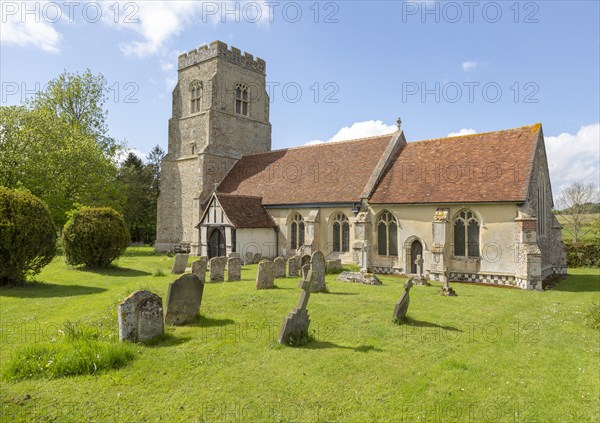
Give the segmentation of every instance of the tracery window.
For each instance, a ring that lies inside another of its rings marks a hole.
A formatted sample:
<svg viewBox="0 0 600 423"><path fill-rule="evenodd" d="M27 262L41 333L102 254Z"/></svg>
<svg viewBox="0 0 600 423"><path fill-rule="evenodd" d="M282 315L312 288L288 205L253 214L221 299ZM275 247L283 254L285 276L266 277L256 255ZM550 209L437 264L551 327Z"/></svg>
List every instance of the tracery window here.
<svg viewBox="0 0 600 423"><path fill-rule="evenodd" d="M244 84L240 83L236 85L235 96L235 113L241 115L248 116L248 108L249 100L248 87Z"/></svg>
<svg viewBox="0 0 600 423"><path fill-rule="evenodd" d="M398 225L394 216L390 212L386 211L379 216L377 223L378 254L385 256L398 256Z"/></svg>
<svg viewBox="0 0 600 423"><path fill-rule="evenodd" d="M457 216L454 221L454 256L459 257L479 257L479 234L480 226L476 216L472 211L466 210L462 210Z"/></svg>
<svg viewBox="0 0 600 423"><path fill-rule="evenodd" d="M349 221L346 215L342 213L338 213L335 217L333 221L333 252L349 252L350 236L350 228Z"/></svg>
<svg viewBox="0 0 600 423"><path fill-rule="evenodd" d="M300 214L296 213L293 217L290 226L290 231L291 249L295 250L304 245L305 235L305 222Z"/></svg>
<svg viewBox="0 0 600 423"><path fill-rule="evenodd" d="M190 113L194 114L200 112L202 107L202 103L203 87L202 82L195 80L190 85Z"/></svg>

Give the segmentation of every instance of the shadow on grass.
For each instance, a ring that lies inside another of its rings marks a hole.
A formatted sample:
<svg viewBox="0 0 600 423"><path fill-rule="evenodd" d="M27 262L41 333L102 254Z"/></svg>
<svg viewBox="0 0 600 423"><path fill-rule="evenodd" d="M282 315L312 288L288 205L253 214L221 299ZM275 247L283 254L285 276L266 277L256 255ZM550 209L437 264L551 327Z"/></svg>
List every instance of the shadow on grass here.
<svg viewBox="0 0 600 423"><path fill-rule="evenodd" d="M189 341L193 338L189 337L183 337L179 338L171 334L164 334L164 335L154 338L142 344L150 348L157 348L175 346L180 345Z"/></svg>
<svg viewBox="0 0 600 423"><path fill-rule="evenodd" d="M146 276L153 275L149 272L143 271L135 269L115 266L112 265L107 267L102 268L82 267L74 267L74 271L75 270L97 274L105 276L118 277L131 277Z"/></svg>
<svg viewBox="0 0 600 423"><path fill-rule="evenodd" d="M352 350L356 352L366 353L371 352L381 352L382 350L372 345L363 345L355 347L345 346L337 344L327 341L314 341L314 340L298 348L311 349L317 349L315 350L323 349L336 348L341 349Z"/></svg>
<svg viewBox="0 0 600 423"><path fill-rule="evenodd" d="M201 327L220 327L235 324L235 321L230 319L214 319L202 316L196 316L193 321L184 326Z"/></svg>
<svg viewBox="0 0 600 423"><path fill-rule="evenodd" d="M359 295L358 293L340 292L334 292L328 291L324 294L333 295L348 296L355 295Z"/></svg>
<svg viewBox="0 0 600 423"><path fill-rule="evenodd" d="M22 287L4 287L0 288L0 296L20 298L42 298L65 297L77 296L94 294L106 291L105 288L76 285L61 285L35 281L37 282L32 282Z"/></svg>
<svg viewBox="0 0 600 423"><path fill-rule="evenodd" d="M459 332L464 332L457 328L452 326L442 325L432 322L420 321L407 316L400 324L403 324L407 326L420 327L433 328L437 328L448 331Z"/></svg>
<svg viewBox="0 0 600 423"><path fill-rule="evenodd" d="M584 274L579 275L575 274L569 274L567 278L562 280L556 281L556 285L550 290L554 291L575 292L600 292L600 275Z"/></svg>

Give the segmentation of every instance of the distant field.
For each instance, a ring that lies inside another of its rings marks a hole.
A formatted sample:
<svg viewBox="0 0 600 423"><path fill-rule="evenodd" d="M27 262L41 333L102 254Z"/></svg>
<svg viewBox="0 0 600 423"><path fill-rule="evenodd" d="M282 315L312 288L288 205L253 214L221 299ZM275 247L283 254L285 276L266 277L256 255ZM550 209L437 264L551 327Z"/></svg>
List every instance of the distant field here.
<svg viewBox="0 0 600 423"><path fill-rule="evenodd" d="M600 221L600 213L591 213L585 215L584 218L585 223L584 227L580 230L579 237L580 241L589 241L599 236L592 231L592 223ZM562 234L564 241L572 241L573 237L572 230L565 217L559 214L556 215L559 222L563 227Z"/></svg>
<svg viewBox="0 0 600 423"><path fill-rule="evenodd" d="M206 283L199 321L186 327L168 327L169 339L156 346L134 345L135 358L123 368L90 375L51 379L0 380L0 422L84 422L338 422L596 422L600 420L598 341L599 332L588 325L585 315L592 304L600 300L600 269L570 269L568 278L546 293L454 283L458 298L438 296L439 287L415 287L410 291L409 324L400 326L391 323L393 308L403 290L404 278L382 276L383 287L337 282L334 275L326 276L330 293L312 294L308 305L314 342L303 348L282 347L275 341L281 322L299 301L297 278L276 279L277 289L256 291L254 281L257 265L243 267L242 282ZM134 290L149 289L166 299L167 285L175 278L168 273L174 259L145 248L130 248L117 267L102 271L74 270L57 257L38 277L39 283L23 289L0 289L1 347L0 370L26 346L58 342L63 322L76 322L99 331L102 341L117 343L116 304ZM160 268L167 276L152 276Z"/></svg>

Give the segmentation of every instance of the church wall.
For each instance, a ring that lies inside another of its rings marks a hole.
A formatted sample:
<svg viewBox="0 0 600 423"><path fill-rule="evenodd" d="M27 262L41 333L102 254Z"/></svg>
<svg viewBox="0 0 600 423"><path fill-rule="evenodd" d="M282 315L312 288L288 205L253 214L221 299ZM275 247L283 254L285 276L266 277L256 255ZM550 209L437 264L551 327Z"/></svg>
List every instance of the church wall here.
<svg viewBox="0 0 600 423"><path fill-rule="evenodd" d="M277 234L273 228L240 228L236 230L236 251L240 253L241 257L244 258L247 252L260 253L263 258L268 258L273 259L277 256L276 252Z"/></svg>

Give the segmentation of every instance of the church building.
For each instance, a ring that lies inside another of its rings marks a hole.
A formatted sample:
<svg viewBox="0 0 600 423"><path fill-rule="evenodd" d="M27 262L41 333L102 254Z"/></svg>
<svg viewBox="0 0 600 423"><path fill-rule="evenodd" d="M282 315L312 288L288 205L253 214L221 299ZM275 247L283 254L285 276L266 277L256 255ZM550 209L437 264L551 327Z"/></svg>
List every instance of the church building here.
<svg viewBox="0 0 600 423"><path fill-rule="evenodd" d="M272 150L265 61L218 41L183 54L178 58L178 82L173 92L168 152L162 161L156 251L190 251L191 255L223 256L236 251L243 257L248 253L260 253L264 257L302 255L321 250L328 259L339 259L376 273L415 275L417 255L422 257L424 275L436 281L463 281L505 285L541 290L544 278L566 274L566 256L559 223L552 212L553 201L541 124L472 135L408 142L399 124L396 132L386 135L277 150Z"/></svg>

